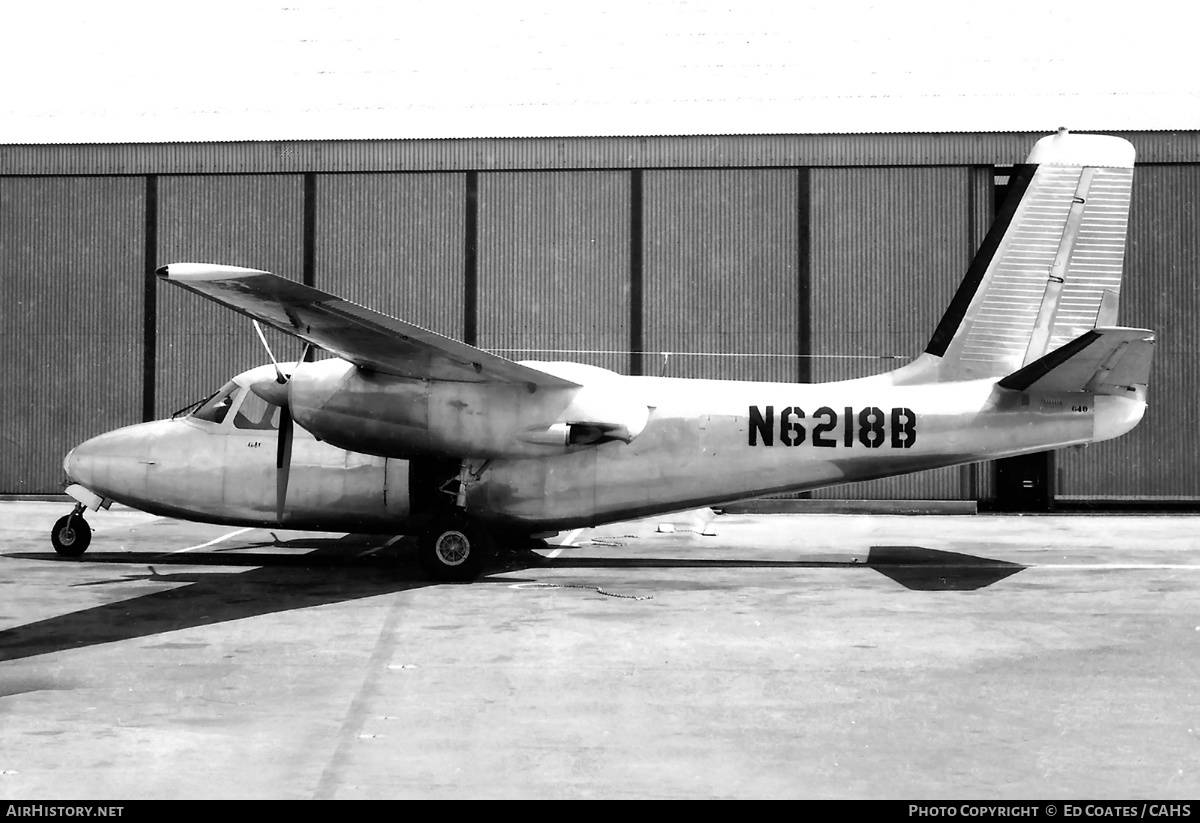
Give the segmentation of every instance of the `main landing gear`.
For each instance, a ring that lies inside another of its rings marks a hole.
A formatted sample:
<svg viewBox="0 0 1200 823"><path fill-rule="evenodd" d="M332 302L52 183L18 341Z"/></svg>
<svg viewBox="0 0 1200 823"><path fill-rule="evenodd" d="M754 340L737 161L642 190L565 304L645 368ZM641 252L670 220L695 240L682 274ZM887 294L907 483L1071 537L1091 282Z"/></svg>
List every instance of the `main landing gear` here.
<svg viewBox="0 0 1200 823"><path fill-rule="evenodd" d="M90 543L92 531L89 525L83 517L84 504L77 504L74 510L69 514L62 517L54 524L51 534L51 541L57 554L66 557L79 557L86 551Z"/></svg>
<svg viewBox="0 0 1200 823"><path fill-rule="evenodd" d="M436 519L418 538L418 556L423 569L432 579L442 582L471 582L480 575L495 550L491 535L485 527L462 514L449 514Z"/></svg>

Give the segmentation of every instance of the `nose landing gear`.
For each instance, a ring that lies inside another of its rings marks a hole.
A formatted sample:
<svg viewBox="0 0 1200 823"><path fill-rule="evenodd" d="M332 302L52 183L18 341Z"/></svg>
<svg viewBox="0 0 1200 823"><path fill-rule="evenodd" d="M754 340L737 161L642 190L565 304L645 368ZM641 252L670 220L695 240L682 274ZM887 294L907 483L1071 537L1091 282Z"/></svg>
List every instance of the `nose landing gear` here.
<svg viewBox="0 0 1200 823"><path fill-rule="evenodd" d="M62 517L55 523L51 532L51 541L57 554L66 557L79 557L85 552L90 543L92 531L89 525L83 517L84 505L80 502L71 513Z"/></svg>

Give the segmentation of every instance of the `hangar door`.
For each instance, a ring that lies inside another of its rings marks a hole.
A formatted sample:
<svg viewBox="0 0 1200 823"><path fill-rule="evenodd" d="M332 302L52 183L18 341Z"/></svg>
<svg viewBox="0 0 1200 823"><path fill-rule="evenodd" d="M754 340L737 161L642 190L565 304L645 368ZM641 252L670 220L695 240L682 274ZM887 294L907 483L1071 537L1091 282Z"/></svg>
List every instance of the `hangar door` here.
<svg viewBox="0 0 1200 823"><path fill-rule="evenodd" d="M903 365L922 352L965 273L987 226L992 184L990 167L886 167L882 168L814 168L811 173L811 256L812 380L816 382L846 379L885 372ZM982 492L987 470L968 467L955 467L819 490L813 497L864 499L970 499Z"/></svg>
<svg viewBox="0 0 1200 823"><path fill-rule="evenodd" d="M1135 430L1119 438L1080 449L1061 450L1056 456L1058 470L1057 497L1068 500L1200 500L1200 429L1194 424L1196 399L1200 394L1200 336L1195 319L1200 316L1200 293L1194 281L1200 269L1200 236L1195 229L1200 211L1200 165L1138 165L1135 173L1118 322L1122 325L1153 329L1158 337L1150 379L1147 412Z"/></svg>
<svg viewBox="0 0 1200 823"><path fill-rule="evenodd" d="M105 431L142 420L145 181L138 177L4 177L0 179L0 494L56 493L62 490L64 454L80 441Z"/></svg>

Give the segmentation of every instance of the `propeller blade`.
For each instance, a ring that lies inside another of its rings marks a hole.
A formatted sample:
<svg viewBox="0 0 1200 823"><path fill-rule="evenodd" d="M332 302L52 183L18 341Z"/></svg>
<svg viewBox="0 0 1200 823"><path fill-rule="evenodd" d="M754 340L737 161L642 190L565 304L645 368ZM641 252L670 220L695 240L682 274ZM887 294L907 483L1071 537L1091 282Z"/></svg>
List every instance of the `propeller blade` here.
<svg viewBox="0 0 1200 823"><path fill-rule="evenodd" d="M287 389L290 377L284 374L266 339L261 326L257 320L252 320L256 332L276 371L276 382L283 390L267 391L265 386L251 386L261 398L280 406L279 431L277 444L276 467L276 489L277 493L276 514L277 522L282 526L288 486L291 461L294 426ZM307 342L301 358L294 366L309 359L311 344Z"/></svg>
<svg viewBox="0 0 1200 823"><path fill-rule="evenodd" d="M277 504L276 508L277 520L282 526L289 478L292 448L293 432L294 425L288 405L281 406L277 452Z"/></svg>

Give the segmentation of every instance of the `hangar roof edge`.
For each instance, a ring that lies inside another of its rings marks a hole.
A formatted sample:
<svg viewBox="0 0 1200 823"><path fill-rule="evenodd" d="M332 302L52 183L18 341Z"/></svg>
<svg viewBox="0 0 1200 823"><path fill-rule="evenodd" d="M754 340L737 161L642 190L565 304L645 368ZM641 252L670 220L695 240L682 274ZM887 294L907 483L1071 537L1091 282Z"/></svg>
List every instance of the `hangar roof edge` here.
<svg viewBox="0 0 1200 823"><path fill-rule="evenodd" d="M428 172L830 166L999 165L1022 162L1033 144L1047 132L985 132L915 133L731 134L652 136L348 139L143 143L70 143L0 144L0 175L288 174L299 173ZM1139 163L1200 163L1200 130L1105 131L1133 142Z"/></svg>

